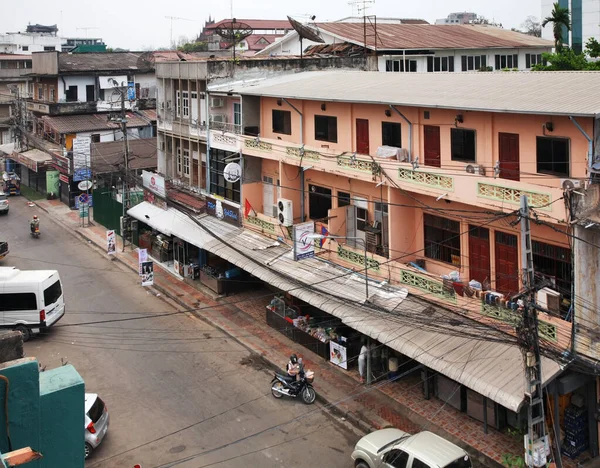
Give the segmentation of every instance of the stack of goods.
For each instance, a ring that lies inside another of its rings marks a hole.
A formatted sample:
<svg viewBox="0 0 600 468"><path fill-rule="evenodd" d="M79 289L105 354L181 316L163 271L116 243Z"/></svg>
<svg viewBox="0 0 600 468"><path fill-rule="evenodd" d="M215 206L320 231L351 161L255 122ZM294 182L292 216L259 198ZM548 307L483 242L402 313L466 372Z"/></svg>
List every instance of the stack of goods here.
<svg viewBox="0 0 600 468"><path fill-rule="evenodd" d="M587 420L587 411L585 407L579 407L571 405L565 409L564 418L564 427L565 435L563 453L573 460L590 447L589 446Z"/></svg>

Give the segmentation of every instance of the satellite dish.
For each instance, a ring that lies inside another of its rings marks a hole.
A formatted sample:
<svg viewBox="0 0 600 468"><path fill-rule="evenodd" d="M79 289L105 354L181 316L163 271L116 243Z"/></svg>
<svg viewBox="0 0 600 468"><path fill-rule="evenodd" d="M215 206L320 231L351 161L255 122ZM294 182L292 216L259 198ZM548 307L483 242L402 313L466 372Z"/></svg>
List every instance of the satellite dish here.
<svg viewBox="0 0 600 468"><path fill-rule="evenodd" d="M324 39L320 35L318 31L313 29L307 25L305 25L294 19L289 16L287 17L291 25L298 34L301 39L306 39L318 43L325 43Z"/></svg>
<svg viewBox="0 0 600 468"><path fill-rule="evenodd" d="M139 56L136 64L138 69L143 70L151 71L155 69L155 59L154 52L149 51L143 53Z"/></svg>
<svg viewBox="0 0 600 468"><path fill-rule="evenodd" d="M235 45L253 33L253 29L246 23L239 22L234 18L232 21L221 23L221 25L215 29L216 34L222 37L227 41L232 44L233 50L233 56L235 60Z"/></svg>

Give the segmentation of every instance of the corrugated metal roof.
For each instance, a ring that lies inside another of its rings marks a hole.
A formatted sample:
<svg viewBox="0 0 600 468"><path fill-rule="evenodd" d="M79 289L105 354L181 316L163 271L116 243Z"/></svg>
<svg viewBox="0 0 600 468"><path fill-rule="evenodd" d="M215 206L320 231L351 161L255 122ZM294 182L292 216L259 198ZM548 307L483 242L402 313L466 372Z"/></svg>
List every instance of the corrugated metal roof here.
<svg viewBox="0 0 600 468"><path fill-rule="evenodd" d="M467 49L500 48L544 47L550 48L554 46L551 41L527 35L523 33L482 25L447 25L425 24L377 24L377 46L372 32L368 32L367 47L382 50L420 49ZM358 23L333 22L335 23L317 23L318 28L349 42L364 45L364 24Z"/></svg>
<svg viewBox="0 0 600 468"><path fill-rule="evenodd" d="M288 20L279 20L257 19L243 19L237 18L234 20L238 23L244 23L248 25L251 29L292 29L291 25ZM226 23L229 23L233 20L229 19L225 19L213 24L207 24L205 27L205 32L209 30L213 30L221 26Z"/></svg>
<svg viewBox="0 0 600 468"><path fill-rule="evenodd" d="M482 334L483 325L410 296L403 289L373 287L374 294L369 298L384 310L359 305L364 299L364 279L354 275L343 275L345 270L315 258L295 262L290 247L247 230L238 228L207 215L196 216L194 222L187 216L171 208L165 211L144 201L127 212L134 217L169 235L173 234L226 260L268 283L342 320L345 324L438 372L470 388L513 411L518 412L524 400L525 386L523 357L519 346L507 343L505 334L488 327ZM544 384L553 379L561 370L561 366L553 360L543 358ZM352 301L345 302L331 296L330 290ZM311 288L300 286L297 281L304 285L311 285ZM220 240L225 239L234 249Z"/></svg>
<svg viewBox="0 0 600 468"><path fill-rule="evenodd" d="M97 72L128 71L148 71L153 69L152 58L153 53L115 52L87 53L82 53L74 54L62 52L58 54L58 67L59 73L68 72L84 72L93 71Z"/></svg>
<svg viewBox="0 0 600 468"><path fill-rule="evenodd" d="M115 172L119 170L120 166L124 164L124 152L123 141L109 142L93 143L91 146L91 158L92 170L94 174L98 174ZM157 156L156 139L151 138L145 139L129 139L128 141L130 152L129 168L134 170L139 169L148 169L157 167Z"/></svg>
<svg viewBox="0 0 600 468"><path fill-rule="evenodd" d="M322 72L305 72L269 79L251 84L231 87L232 92L241 94L310 100L384 104L462 110L559 115L592 116L600 113L600 72L484 72L462 73L399 73L336 71Z"/></svg>
<svg viewBox="0 0 600 468"><path fill-rule="evenodd" d="M100 130L115 130L120 129L121 125L116 122L110 121L108 112L107 113L91 114L51 117L47 116L42 117L43 122L61 134L70 133L75 133ZM151 125L147 120L132 113L127 113L127 127L143 127Z"/></svg>

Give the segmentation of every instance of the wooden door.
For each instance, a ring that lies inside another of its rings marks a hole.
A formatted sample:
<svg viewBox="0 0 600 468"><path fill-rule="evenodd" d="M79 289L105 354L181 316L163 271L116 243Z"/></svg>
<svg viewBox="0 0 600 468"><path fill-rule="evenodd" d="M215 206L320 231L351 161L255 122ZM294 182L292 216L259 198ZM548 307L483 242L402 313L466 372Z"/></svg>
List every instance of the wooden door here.
<svg viewBox="0 0 600 468"><path fill-rule="evenodd" d="M499 133L499 148L500 178L517 181L520 179L519 136L518 134L504 133Z"/></svg>
<svg viewBox="0 0 600 468"><path fill-rule="evenodd" d="M424 164L428 166L441 167L441 154L440 131L440 127L436 126L424 126Z"/></svg>
<svg viewBox="0 0 600 468"><path fill-rule="evenodd" d="M470 279L483 283L487 280L490 281L490 253L489 230L481 227L469 226L469 257Z"/></svg>
<svg viewBox="0 0 600 468"><path fill-rule="evenodd" d="M496 285L495 289L499 292L507 294L510 293L515 294L519 289L519 277L520 271L518 261L518 257L517 236L497 231L495 232L495 253Z"/></svg>
<svg viewBox="0 0 600 468"><path fill-rule="evenodd" d="M356 141L357 153L367 155L369 154L369 121L366 119L356 119Z"/></svg>

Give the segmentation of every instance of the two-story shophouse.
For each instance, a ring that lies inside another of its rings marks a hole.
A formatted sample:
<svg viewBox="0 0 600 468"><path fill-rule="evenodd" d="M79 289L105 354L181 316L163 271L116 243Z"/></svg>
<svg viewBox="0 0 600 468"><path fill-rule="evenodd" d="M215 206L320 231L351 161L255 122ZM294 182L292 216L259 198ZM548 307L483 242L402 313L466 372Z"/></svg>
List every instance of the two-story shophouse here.
<svg viewBox="0 0 600 468"><path fill-rule="evenodd" d="M28 112L27 122L22 125L30 137L29 143L45 151L43 140L57 145L60 151L52 151L52 165L60 174L60 197L66 203L74 207L75 194L81 192L77 187L82 178L74 175L73 158L73 140L87 141L91 144L121 140L123 136L120 120L123 107L127 124L127 132L130 138L150 139L148 144L154 145L156 121L156 92L155 61L153 53L81 53L35 52L32 56L33 65L31 70L26 108ZM86 150L88 162L90 152Z"/></svg>
<svg viewBox="0 0 600 468"><path fill-rule="evenodd" d="M589 327L576 326L577 315L568 207L563 200L589 182L596 154L599 75L593 72L541 73L390 74L346 71L312 71L262 78L258 76L209 84L186 64L164 64L170 74L159 91L159 172L168 179L224 203L220 218L236 219L236 228L203 218L180 233L185 240L336 317L359 332L422 364L436 378L435 395L462 411L496 427L518 427L525 407L524 364L514 333L521 316L516 298L523 290L518 206L522 195L527 195L530 207L533 262L538 282L539 326L544 359L544 382L551 397L554 430L559 433L562 420L556 417L565 400L582 401L589 417L585 433L591 455L598 455L596 382L582 366L570 367L574 334L591 336ZM311 222L309 238L324 236L316 242L315 257L296 263L291 259L294 225ZM147 204L129 214L159 230L161 213ZM348 284L337 266L365 275L367 289L362 293L360 283ZM478 347L483 342L482 359L465 360L464 346ZM410 316L413 323L402 323L399 337L389 316ZM232 176L225 167L239 162L241 178ZM402 290L405 302L388 307ZM446 382L454 382L463 389L458 395ZM465 332L465 316L469 321L470 333ZM452 360L457 348L462 359Z"/></svg>

